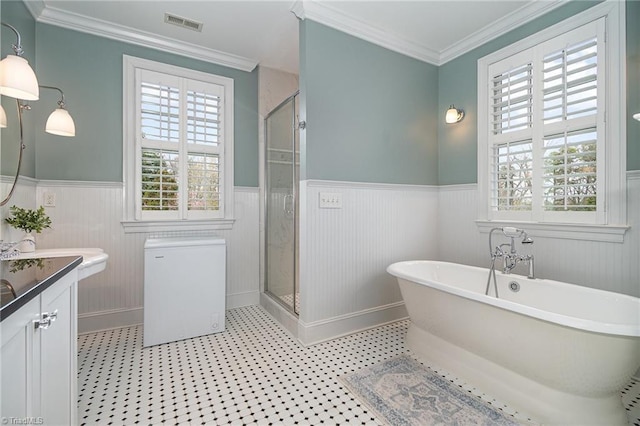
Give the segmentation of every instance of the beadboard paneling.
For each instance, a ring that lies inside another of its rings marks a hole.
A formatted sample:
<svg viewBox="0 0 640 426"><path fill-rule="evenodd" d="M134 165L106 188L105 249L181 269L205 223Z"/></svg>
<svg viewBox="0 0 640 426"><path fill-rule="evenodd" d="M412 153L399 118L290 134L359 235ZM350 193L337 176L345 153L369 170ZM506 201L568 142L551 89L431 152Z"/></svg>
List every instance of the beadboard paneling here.
<svg viewBox="0 0 640 426"><path fill-rule="evenodd" d="M53 223L52 228L37 236L38 248L71 247L100 247L110 255L105 271L83 280L79 285L78 310L80 316L94 317L101 312L112 315L114 311L130 311L143 306L143 251L144 241L150 234L132 233L125 234L121 225L123 192L122 184L80 183L63 183L51 181L41 181L37 187L36 204L42 204L44 192L53 192L56 196L56 206L45 208ZM235 211L236 221L232 230L211 232L172 232L154 233L153 236L219 235L227 240L227 303L229 307L258 303L259 297L258 278L258 188L235 188ZM177 289L183 290L178 282Z"/></svg>
<svg viewBox="0 0 640 426"><path fill-rule="evenodd" d="M19 177L17 184L11 199L4 206L0 207L0 240L8 242L17 241L23 238L24 232L11 227L3 220L10 215L10 207L14 205L23 208L35 209L36 205L35 201L36 185L37 181L30 178ZM13 179L3 177L0 180L0 194L8 194L10 190Z"/></svg>
<svg viewBox="0 0 640 426"><path fill-rule="evenodd" d="M437 259L437 211L438 192L436 187L374 184L321 181L302 181L300 189L305 192L300 201L305 203L302 222L300 263L301 273L300 286L301 304L300 317L303 323L312 324L357 313L388 306L402 300L396 280L386 272L387 265L397 261L411 259ZM340 193L342 197L342 209L322 209L318 206L320 192Z"/></svg>
<svg viewBox="0 0 640 426"><path fill-rule="evenodd" d="M536 276L640 297L640 203L640 176L636 173L628 173L627 186L627 211L629 228L624 237L624 243L584 241L536 236L534 232L530 232L534 240L533 246L523 249L530 251L534 255ZM440 260L479 266L487 268L490 261L489 256L488 235L480 233L475 223L477 216L477 189L475 185L440 186L438 216L438 243ZM515 273L526 274L525 267L518 267Z"/></svg>

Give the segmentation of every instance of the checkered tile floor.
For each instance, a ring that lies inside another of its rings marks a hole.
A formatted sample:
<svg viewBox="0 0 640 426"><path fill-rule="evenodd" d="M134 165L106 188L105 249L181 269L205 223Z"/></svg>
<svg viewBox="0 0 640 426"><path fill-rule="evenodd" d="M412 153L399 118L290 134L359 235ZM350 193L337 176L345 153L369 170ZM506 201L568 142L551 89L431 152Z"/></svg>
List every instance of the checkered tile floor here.
<svg viewBox="0 0 640 426"><path fill-rule="evenodd" d="M363 405L339 383L337 377L406 352L404 338L409 321L394 323L306 348L293 339L268 313L257 305L227 311L227 328L225 332L142 349L142 327L133 327L84 335L79 337L79 423L84 425L179 424L243 425L248 424L269 425L317 424L376 425L382 424ZM632 420L630 424L640 426L640 382L630 382L621 396ZM523 423L536 423L525 415L516 412L443 372L438 372L508 413Z"/></svg>

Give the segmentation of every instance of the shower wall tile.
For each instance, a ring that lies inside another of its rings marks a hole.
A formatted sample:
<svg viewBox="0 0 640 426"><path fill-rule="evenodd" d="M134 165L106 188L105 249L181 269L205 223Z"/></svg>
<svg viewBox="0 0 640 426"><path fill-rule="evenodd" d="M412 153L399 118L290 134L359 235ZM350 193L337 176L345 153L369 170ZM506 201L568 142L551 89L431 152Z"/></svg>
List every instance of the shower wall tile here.
<svg viewBox="0 0 640 426"><path fill-rule="evenodd" d="M299 79L298 75L289 73L283 71L262 66L260 66L258 71L259 97L259 113L262 119L278 105L297 90L299 85Z"/></svg>
<svg viewBox="0 0 640 426"><path fill-rule="evenodd" d="M536 276L640 297L640 287L638 279L640 275L640 172L628 172L627 181L627 219L630 229L626 232L623 243L586 241L537 236L532 232L534 243L530 250L535 257ZM438 199L438 243L440 260L485 267L489 266L488 234L480 233L475 223L478 209L478 193L476 184L441 186ZM527 275L522 266L517 268L516 273Z"/></svg>
<svg viewBox="0 0 640 426"><path fill-rule="evenodd" d="M53 192L56 196L56 206L45 208L52 221L52 228L37 236L38 248L100 247L110 256L105 271L87 278L80 283L78 297L79 327L84 331L128 324L142 318L143 296L143 248L145 240L150 234L142 233L124 233L121 223L123 208L123 188L121 183L107 183L40 181L36 193L36 204L42 204L44 192ZM259 303L258 274L258 188L235 188L235 212L236 220L232 230L226 231L188 232L164 232L151 234L158 236L219 235L227 240L227 308ZM83 319L92 326L83 325Z"/></svg>
<svg viewBox="0 0 640 426"><path fill-rule="evenodd" d="M403 301L396 280L386 272L387 266L397 261L412 259L437 259L438 188L429 186L393 185L322 181L302 181L302 202L306 211L302 211L300 267L301 321L309 327L347 320L364 328L375 325L358 323L358 316L374 318L373 312L386 310L399 312L396 308ZM342 195L342 209L319 209L319 197L321 192L338 193Z"/></svg>

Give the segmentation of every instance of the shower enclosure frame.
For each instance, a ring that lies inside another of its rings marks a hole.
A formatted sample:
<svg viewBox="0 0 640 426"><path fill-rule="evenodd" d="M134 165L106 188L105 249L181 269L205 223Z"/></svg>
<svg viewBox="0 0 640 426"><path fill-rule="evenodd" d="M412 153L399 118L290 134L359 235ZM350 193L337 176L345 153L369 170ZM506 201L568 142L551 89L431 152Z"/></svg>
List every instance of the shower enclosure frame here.
<svg viewBox="0 0 640 426"><path fill-rule="evenodd" d="M297 317L299 316L299 264L298 260L299 252L299 186L300 177L299 172L296 168L296 154L299 154L299 148L296 152L296 140L299 147L299 125L297 118L296 108L300 91L297 90L274 108L265 116L263 134L264 139L263 172L264 184L262 218L264 226L264 237L262 255L264 268L263 272L264 286L264 292L287 311ZM275 114L287 106L292 101L291 128L292 176L291 201L293 208L293 249L291 255L293 273L292 294L292 304L288 305L281 297L269 290L269 209L271 192L269 174L269 129L268 120Z"/></svg>

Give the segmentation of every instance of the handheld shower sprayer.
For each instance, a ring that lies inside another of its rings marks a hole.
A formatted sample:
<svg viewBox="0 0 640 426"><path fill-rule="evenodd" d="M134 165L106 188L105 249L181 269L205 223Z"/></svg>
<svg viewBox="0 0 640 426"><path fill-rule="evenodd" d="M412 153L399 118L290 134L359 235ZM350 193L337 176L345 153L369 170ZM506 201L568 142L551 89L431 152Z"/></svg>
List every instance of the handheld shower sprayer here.
<svg viewBox="0 0 640 426"><path fill-rule="evenodd" d="M528 235L525 230L519 228L511 227L502 227L502 231L504 235L511 238L522 237L521 244L533 244L533 240Z"/></svg>
<svg viewBox="0 0 640 426"><path fill-rule="evenodd" d="M493 255L492 234L495 231L502 231L503 235L510 238L510 244L511 252L514 253L515 251L514 238L518 238L522 237L521 244L533 244L533 238L529 237L525 230L519 228L511 227L504 227L500 228L496 227L491 229L489 233L489 247L490 255L494 256Z"/></svg>

